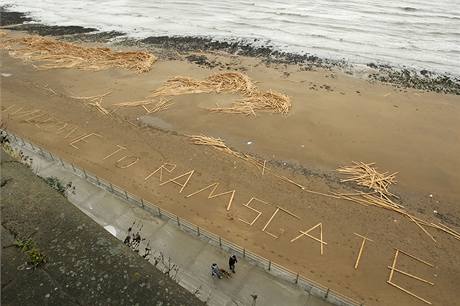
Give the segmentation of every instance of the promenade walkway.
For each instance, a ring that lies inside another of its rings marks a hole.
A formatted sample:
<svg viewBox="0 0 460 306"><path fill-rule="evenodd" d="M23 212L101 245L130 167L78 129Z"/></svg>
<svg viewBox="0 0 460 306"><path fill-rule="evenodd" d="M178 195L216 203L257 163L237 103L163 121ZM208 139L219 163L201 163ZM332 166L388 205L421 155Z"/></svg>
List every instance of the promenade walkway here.
<svg viewBox="0 0 460 306"><path fill-rule="evenodd" d="M230 254L206 241L195 236L179 228L175 222L158 218L145 210L129 202L124 200L76 175L71 169L64 168L59 161L52 161L44 158L38 153L19 146L25 155L33 158L32 168L40 177L56 177L64 183L71 181L76 190L75 194L70 193L68 197L70 202L120 240L124 240L127 234L127 230L135 223L134 231L142 223L141 236L146 239L140 245L140 254L144 253L145 247L148 241L153 255L149 257L151 262L161 253L165 259L163 263L157 264L161 269L170 262L178 266L178 271L174 278L182 286L210 305L288 305L321 306L332 305L319 297L313 295L293 284L268 273L263 269L242 258L238 258L237 271L230 279L213 279L210 274L210 265L215 262L222 267L228 269L228 258Z"/></svg>

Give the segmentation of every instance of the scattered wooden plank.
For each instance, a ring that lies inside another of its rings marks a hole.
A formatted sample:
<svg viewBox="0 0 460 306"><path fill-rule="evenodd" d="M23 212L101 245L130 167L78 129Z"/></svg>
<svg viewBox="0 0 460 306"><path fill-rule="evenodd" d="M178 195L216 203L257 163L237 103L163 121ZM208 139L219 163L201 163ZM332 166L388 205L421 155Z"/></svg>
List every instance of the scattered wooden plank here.
<svg viewBox="0 0 460 306"><path fill-rule="evenodd" d="M357 233L353 233L356 235L362 238L363 238L359 252L356 260L354 268L357 269L359 264L363 249L364 249L365 244L367 240L372 242L374 241L370 239Z"/></svg>
<svg viewBox="0 0 460 306"><path fill-rule="evenodd" d="M393 286L410 295L426 303L431 305L432 303L429 301L417 295L402 287L390 281L387 281L387 283Z"/></svg>

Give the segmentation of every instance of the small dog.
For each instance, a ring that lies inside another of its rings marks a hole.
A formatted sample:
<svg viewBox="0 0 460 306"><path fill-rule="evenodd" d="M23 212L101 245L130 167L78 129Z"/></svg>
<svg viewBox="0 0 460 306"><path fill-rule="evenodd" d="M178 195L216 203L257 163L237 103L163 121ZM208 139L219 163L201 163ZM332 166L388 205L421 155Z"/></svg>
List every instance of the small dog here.
<svg viewBox="0 0 460 306"><path fill-rule="evenodd" d="M227 278L231 278L232 277L231 273L230 273L224 269L221 268L220 271L223 276Z"/></svg>

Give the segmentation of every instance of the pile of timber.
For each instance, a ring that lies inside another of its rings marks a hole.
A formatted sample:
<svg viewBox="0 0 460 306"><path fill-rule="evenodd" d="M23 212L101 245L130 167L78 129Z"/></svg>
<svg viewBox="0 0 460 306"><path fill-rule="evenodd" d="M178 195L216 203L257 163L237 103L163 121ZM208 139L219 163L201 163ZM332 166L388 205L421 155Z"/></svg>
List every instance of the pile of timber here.
<svg viewBox="0 0 460 306"><path fill-rule="evenodd" d="M270 111L276 113L287 114L291 108L291 104L290 97L281 93L270 90L266 91L259 90L251 79L247 75L237 72L226 72L210 75L204 80L197 80L187 77L177 76L170 79L152 93L151 97L168 96L174 96L187 94L208 93L238 93L242 95L242 98L236 101L229 107L219 107L209 108L208 111L217 112L251 115L255 116L257 111Z"/></svg>
<svg viewBox="0 0 460 306"><path fill-rule="evenodd" d="M61 41L51 38L34 35L30 35L19 37L10 37L7 33L3 32L0 36L0 47L9 51L9 54L13 57L27 61L40 62L35 66L39 69L72 68L97 71L115 67L127 69L136 71L140 73L149 71L157 58L152 53L141 51L117 52L108 48L88 47Z"/></svg>

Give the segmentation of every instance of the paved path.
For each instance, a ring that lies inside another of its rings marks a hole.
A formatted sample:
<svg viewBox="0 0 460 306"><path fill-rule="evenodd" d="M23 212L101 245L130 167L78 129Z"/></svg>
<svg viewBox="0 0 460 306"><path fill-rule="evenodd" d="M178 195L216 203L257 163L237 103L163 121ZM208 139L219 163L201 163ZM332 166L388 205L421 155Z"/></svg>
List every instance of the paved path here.
<svg viewBox="0 0 460 306"><path fill-rule="evenodd" d="M166 258L170 257L172 262L180 267L176 278L182 286L192 292L199 291L195 294L210 305L251 305L253 301L252 295L257 295L256 305L290 305L321 306L332 305L319 298L312 295L291 283L279 279L240 257L237 266L237 272L231 279L213 279L210 274L210 265L214 262L218 263L221 267L228 268L227 261L229 254L214 246L178 228L176 224L157 218L141 208L125 201L79 177L70 170L63 168L60 163L47 160L35 153L19 147L27 155L33 157L34 163L32 167L37 174L43 177L55 176L65 183L71 181L76 188L76 194L69 194L69 201L119 239L123 240L126 236L127 230L134 222L143 224L141 235L146 238L140 248L142 255L145 243L149 241L152 249L156 254L163 253Z"/></svg>

